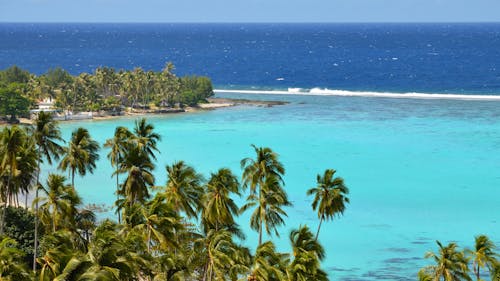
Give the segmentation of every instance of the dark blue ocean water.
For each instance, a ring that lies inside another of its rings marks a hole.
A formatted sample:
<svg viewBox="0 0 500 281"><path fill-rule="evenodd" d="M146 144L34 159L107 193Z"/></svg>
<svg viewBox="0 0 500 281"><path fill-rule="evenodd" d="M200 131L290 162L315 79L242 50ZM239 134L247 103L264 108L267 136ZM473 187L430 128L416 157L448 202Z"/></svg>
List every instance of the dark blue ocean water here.
<svg viewBox="0 0 500 281"><path fill-rule="evenodd" d="M500 24L10 24L2 23L0 27L0 69L16 64L38 74L59 66L73 73L90 72L100 65L129 69L136 67L158 70L168 61L174 62L178 75L193 74L210 76L217 88L247 88L285 89L291 87L313 88L318 87L347 90L368 91L443 93L500 93Z"/></svg>

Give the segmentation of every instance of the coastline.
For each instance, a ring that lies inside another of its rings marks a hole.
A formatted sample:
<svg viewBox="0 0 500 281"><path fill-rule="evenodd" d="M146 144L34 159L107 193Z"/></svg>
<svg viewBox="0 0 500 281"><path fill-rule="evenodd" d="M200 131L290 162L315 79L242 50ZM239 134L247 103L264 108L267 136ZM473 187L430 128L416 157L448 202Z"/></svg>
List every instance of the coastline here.
<svg viewBox="0 0 500 281"><path fill-rule="evenodd" d="M133 109L133 111L124 111L119 115L103 115L96 113L91 118L59 120L57 121L63 122L92 121L102 121L137 116L137 117L157 115L179 114L186 113L193 113L237 106L244 105L263 107L269 107L288 104L288 102L280 101L266 101L242 99L222 98L207 98L208 103L201 103L194 107L186 107L182 109L166 110L159 110L153 111L149 110ZM28 125L32 124L32 119L26 118L19 118L20 124L24 125Z"/></svg>

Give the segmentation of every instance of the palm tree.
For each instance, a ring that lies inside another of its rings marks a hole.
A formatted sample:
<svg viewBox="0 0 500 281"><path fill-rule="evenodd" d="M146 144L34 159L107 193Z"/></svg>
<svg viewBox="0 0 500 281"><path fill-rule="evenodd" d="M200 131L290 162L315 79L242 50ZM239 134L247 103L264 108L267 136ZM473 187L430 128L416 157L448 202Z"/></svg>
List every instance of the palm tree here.
<svg viewBox="0 0 500 281"><path fill-rule="evenodd" d="M150 160L150 159L145 152L137 147L129 146L122 160L119 164L116 173L122 174L126 173L127 177L121 187L119 194L125 197L124 203L125 201L130 207L137 202L143 203L147 199L149 198L149 193L148 188L152 187L154 183L154 177L152 173L154 169L154 165Z"/></svg>
<svg viewBox="0 0 500 281"><path fill-rule="evenodd" d="M92 210L84 208L85 209L77 210L77 213L75 217L75 225L77 229L81 232L82 237L88 245L90 241L90 234L92 230L96 227L97 219L96 215L95 214Z"/></svg>
<svg viewBox="0 0 500 281"><path fill-rule="evenodd" d="M155 151L158 152L160 151L157 148L157 142L161 140L161 136L154 132L154 127L151 123L147 123L147 119L143 118L139 120L136 120L135 125L134 132L137 144L142 149L151 157L156 161Z"/></svg>
<svg viewBox="0 0 500 281"><path fill-rule="evenodd" d="M164 202L163 196L157 195L154 199L146 203L146 205L139 204L135 204L132 209L132 215L128 218L136 218L136 221L131 221L130 223L134 229L144 234L143 236L147 246L147 251L151 253L151 247L157 250L162 250L166 252L169 250L176 249L178 246L176 235L178 233L183 229L183 225L181 222L181 218L171 205Z"/></svg>
<svg viewBox="0 0 500 281"><path fill-rule="evenodd" d="M65 148L65 153L60 163L59 168L64 171L69 169L71 176L72 186L75 187L74 182L75 172L77 171L83 177L88 171L92 173L96 166L96 162L99 158L98 149L99 151L99 145L96 141L92 139L87 129L79 128L73 132L71 139L67 148Z"/></svg>
<svg viewBox="0 0 500 281"><path fill-rule="evenodd" d="M90 265L80 247L76 242L75 233L65 230L61 230L45 236L44 241L44 245L47 250L37 260L41 267L39 278L40 281L62 280L85 280L80 278L87 270Z"/></svg>
<svg viewBox="0 0 500 281"><path fill-rule="evenodd" d="M488 267L492 273L493 267L497 262L495 258L496 254L494 251L496 247L494 243L485 235L480 235L475 237L475 245L474 249L465 251L469 255L473 262L473 271L476 276L477 280L480 280L480 269L484 267Z"/></svg>
<svg viewBox="0 0 500 281"><path fill-rule="evenodd" d="M253 147L256 153L256 159L248 158L244 158L241 162L241 166L243 170L243 187L249 186L251 193L257 193L257 189L264 183L266 177L274 177L283 183L282 175L283 177L285 170L283 165L278 159L278 155L269 148L265 147L257 147L252 144L251 146Z"/></svg>
<svg viewBox="0 0 500 281"><path fill-rule="evenodd" d="M249 281L276 281L285 280L286 272L286 264L288 264L288 255L276 252L276 248L272 241L267 241L259 246L256 251L255 256L253 260L253 265L250 271L250 274L247 279Z"/></svg>
<svg viewBox="0 0 500 281"><path fill-rule="evenodd" d="M18 176L20 172L18 169L19 159L19 154L22 150L26 137L25 131L15 125L11 127L5 127L1 133L0 138L0 175L7 180L2 184L0 198L4 204L0 221L0 235L2 235L5 221L5 210L6 206L11 204L14 196L17 192L14 188L12 184L14 177Z"/></svg>
<svg viewBox="0 0 500 281"><path fill-rule="evenodd" d="M118 168L127 150L127 147L131 144L129 143L131 136L132 138L132 133L125 127L120 126L115 129L114 137L106 140L104 147L111 149L107 156L110 161L112 166L115 168L117 200L119 200L119 177ZM118 222L121 222L120 214L118 211Z"/></svg>
<svg viewBox="0 0 500 281"><path fill-rule="evenodd" d="M238 215L239 209L231 197L232 194L240 195L239 184L235 175L227 168L222 168L216 173L211 175L211 177L206 186L206 191L203 197L203 208L202 217L204 222L210 226L208 227L218 230L220 226L231 226L235 224L234 217Z"/></svg>
<svg viewBox="0 0 500 281"><path fill-rule="evenodd" d="M18 155L19 160L18 163L18 167L19 171L23 171L13 180L17 190L25 194L25 208L28 209L28 196L29 192L35 181L38 168L37 164L39 156L35 143L34 139L27 137L24 142L21 150Z"/></svg>
<svg viewBox="0 0 500 281"><path fill-rule="evenodd" d="M11 238L5 237L0 242L0 280L11 281L18 281L29 280L31 279L25 266L23 261L24 253L17 248L17 242Z"/></svg>
<svg viewBox="0 0 500 281"><path fill-rule="evenodd" d="M52 114L41 111L39 113L34 121L34 127L32 131L32 136L36 142L37 150L39 155L37 161L36 187L35 190L35 198L38 198L39 187L40 167L41 161L45 158L49 164L52 164L52 159L58 160L60 155L65 151L58 143L63 141L58 125L53 119ZM36 261L38 246L38 201L35 204L35 227L34 250L33 271L36 271Z"/></svg>
<svg viewBox="0 0 500 281"><path fill-rule="evenodd" d="M496 263L494 266L492 274L492 281L500 281L500 263Z"/></svg>
<svg viewBox="0 0 500 281"><path fill-rule="evenodd" d="M198 210L201 210L202 206L201 200L203 195L203 190L201 183L203 179L201 175L196 172L191 166L186 165L182 160L169 166L167 164L166 168L168 179L166 184L164 193L167 202L173 205L177 211L182 211L190 218L197 217Z"/></svg>
<svg viewBox="0 0 500 281"><path fill-rule="evenodd" d="M316 239L318 239L319 233L323 220L331 220L337 215L341 215L345 212L346 205L344 204L349 203L349 198L346 197L349 192L348 188L344 184L344 180L339 177L334 177L336 171L332 169L327 169L322 176L318 174L317 177L317 186L308 190L306 195L314 195L314 199L312 205L313 210L318 210L318 217L320 221L316 235Z"/></svg>
<svg viewBox="0 0 500 281"><path fill-rule="evenodd" d="M82 275L80 280L111 280L115 281L124 280L140 280L139 275L140 268L146 265L146 260L142 256L132 252L124 239L118 233L118 226L106 219L95 231L88 250L87 257L91 264L87 271Z"/></svg>
<svg viewBox="0 0 500 281"><path fill-rule="evenodd" d="M73 230L75 229L75 217L78 212L76 207L81 204L81 200L72 186L65 184L66 179L63 175L50 174L47 181L47 188L40 186L41 190L45 193L45 197L35 198L36 202L43 202L40 207L42 211L41 220L54 232L61 228Z"/></svg>
<svg viewBox="0 0 500 281"><path fill-rule="evenodd" d="M203 237L196 240L194 244L194 248L205 256L205 263L203 269L203 281L220 280L225 280L224 276L227 276L229 271L236 261L235 256L238 251L237 247L233 242L231 232L224 230L215 231L217 230L212 229Z"/></svg>
<svg viewBox="0 0 500 281"><path fill-rule="evenodd" d="M324 259L325 255L324 248L317 242L312 233L307 226L302 226L298 228L300 229L292 230L290 234L290 240L293 252L293 260L289 265L287 271L287 276L289 281L308 280L328 280L327 274L320 268L320 262Z"/></svg>
<svg viewBox="0 0 500 281"><path fill-rule="evenodd" d="M277 236L279 236L276 227L284 223L282 216L287 214L281 208L281 206L288 206L292 204L287 200L286 192L281 188L284 183L282 177L285 172L284 166L278 159L278 155L269 148L265 147L263 148L252 145L256 153L256 159L248 158L241 159L241 166L243 170L242 178L244 187L250 186L250 194L246 201L250 201L241 208L241 213L253 206L257 206L251 218L251 227L259 232L259 245L262 245L262 235L263 229L262 224L265 224L267 233L270 234L270 228L274 229ZM274 202L266 202L271 199Z"/></svg>
<svg viewBox="0 0 500 281"><path fill-rule="evenodd" d="M430 252L426 253L425 258L429 258L434 259L435 265L425 267L422 271L426 272L435 280L441 280L442 277L444 281L449 281L472 280L468 274L469 269L468 266L468 261L466 257L462 251L458 251L456 243L450 243L446 246L444 246L438 241L436 241L439 247L439 253L437 254Z"/></svg>
<svg viewBox="0 0 500 281"><path fill-rule="evenodd" d="M286 224L282 216L288 216L282 207L293 205L288 200L287 194L281 187L281 183L279 179L273 176L269 177L266 177L265 182L260 184L259 194L251 193L247 198L247 203L241 207L240 212L244 212L253 207L255 208L251 216L250 223L251 228L259 232L259 245L262 245L262 235L264 226L268 235L271 235L273 230L275 235L279 237L278 226Z"/></svg>

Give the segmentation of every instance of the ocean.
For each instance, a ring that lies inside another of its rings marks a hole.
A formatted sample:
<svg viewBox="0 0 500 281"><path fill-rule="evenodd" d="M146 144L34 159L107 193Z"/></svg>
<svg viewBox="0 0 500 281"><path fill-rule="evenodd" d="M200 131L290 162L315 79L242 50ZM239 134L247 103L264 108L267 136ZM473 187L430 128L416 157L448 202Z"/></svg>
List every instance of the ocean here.
<svg viewBox="0 0 500 281"><path fill-rule="evenodd" d="M350 202L344 215L322 225L320 240L328 253L323 265L333 280L415 280L419 268L432 262L423 258L426 251L436 250L435 240L458 243L462 247L472 247L475 235L486 234L500 245L500 102L482 95L500 95L500 24L205 24L0 24L0 69L14 64L39 74L59 65L74 74L91 71L99 65L130 69L137 66L158 71L166 61L173 61L178 75L194 74L211 76L220 97L289 101L286 105L267 107L241 106L202 112L148 117L163 137L155 175L157 184L164 185L166 181L165 165L182 159L207 176L221 167L228 167L240 175L239 160L253 156L251 144L270 147L278 153L286 168L285 187L294 205L288 209L287 225L280 229L280 238L272 237L282 251L289 251L288 231L305 223L315 230L319 221L310 206L312 199L305 196L306 190L315 185L317 174L334 167L350 189ZM110 205L114 200L114 182L106 151L102 151L96 173L76 180L76 185L86 202ZM83 126L101 143L111 136L116 125L133 126L133 117L110 120L60 123L66 139L76 127ZM253 248L258 238L249 227L249 213L237 219L247 236L243 243ZM403 98L397 93L420 93L410 98ZM54 172L55 168L46 166L44 172ZM428 94L449 95L446 99ZM467 94L481 97L467 100ZM329 95L340 92L348 95Z"/></svg>

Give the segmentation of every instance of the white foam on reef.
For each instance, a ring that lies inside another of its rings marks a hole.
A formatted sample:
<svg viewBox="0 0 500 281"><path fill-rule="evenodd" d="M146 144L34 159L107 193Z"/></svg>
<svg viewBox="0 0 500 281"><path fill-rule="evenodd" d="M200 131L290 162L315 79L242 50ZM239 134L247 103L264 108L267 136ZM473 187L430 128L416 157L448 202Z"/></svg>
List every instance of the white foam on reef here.
<svg viewBox="0 0 500 281"><path fill-rule="evenodd" d="M285 95L303 95L326 96L364 97L383 98L396 98L419 99L468 100L496 101L500 101L500 95L451 94L418 93L411 92L407 93L375 92L355 91L340 90L336 90L324 88L314 88L310 89L296 88L288 88L288 90L237 90L215 89L214 93L230 93L253 94Z"/></svg>

